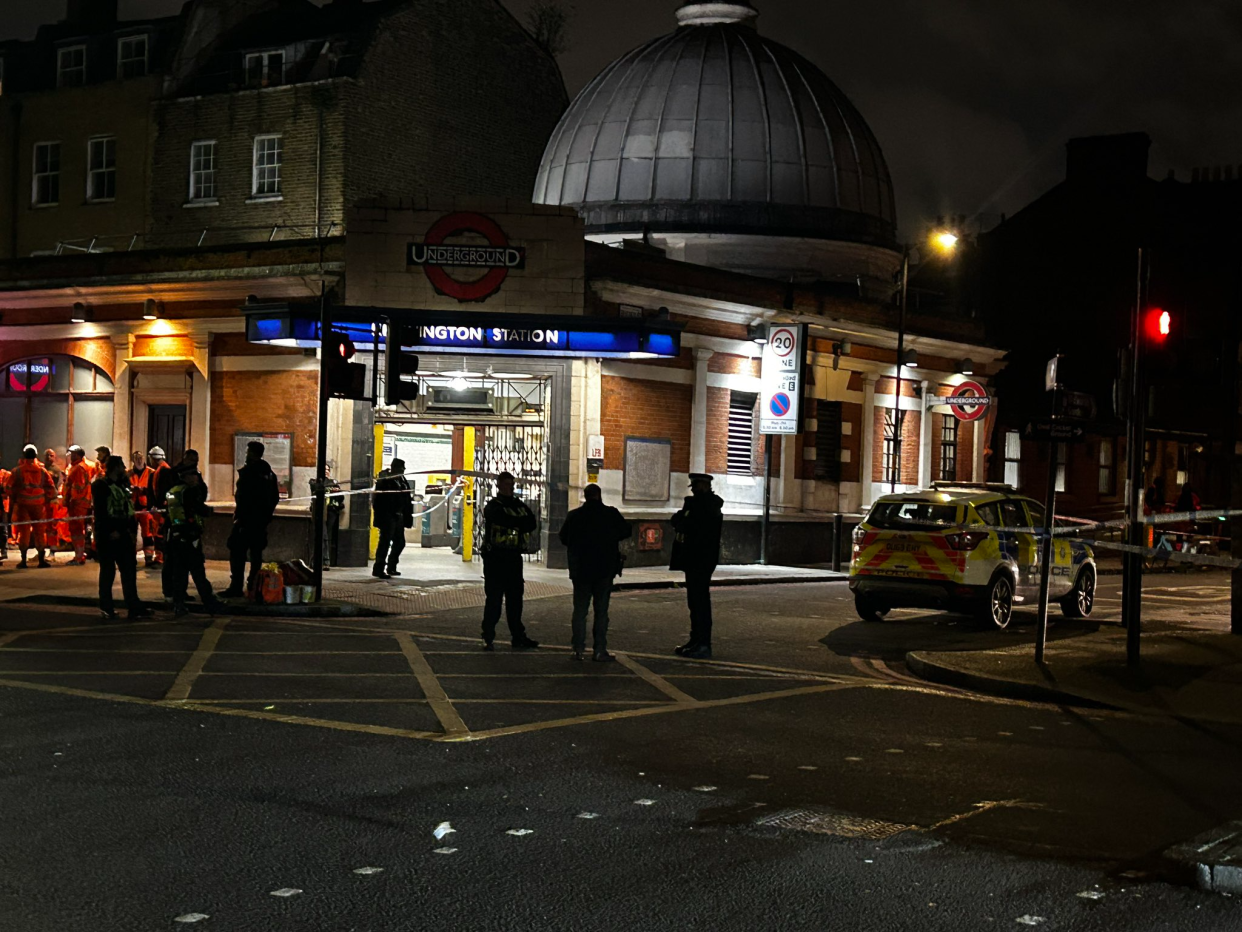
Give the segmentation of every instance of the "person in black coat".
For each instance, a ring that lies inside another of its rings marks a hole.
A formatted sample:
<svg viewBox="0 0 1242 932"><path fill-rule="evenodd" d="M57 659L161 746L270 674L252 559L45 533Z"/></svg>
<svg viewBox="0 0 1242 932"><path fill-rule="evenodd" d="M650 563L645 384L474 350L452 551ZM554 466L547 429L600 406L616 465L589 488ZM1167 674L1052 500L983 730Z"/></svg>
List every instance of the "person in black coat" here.
<svg viewBox="0 0 1242 932"><path fill-rule="evenodd" d="M231 582L221 597L240 597L253 589L262 565L262 554L267 545L267 530L280 499L278 480L270 466L263 458L265 447L261 442L252 441L247 444L246 464L239 470L235 494L235 506L233 524L227 543L230 555ZM245 574L247 557L251 565L249 575Z"/></svg>
<svg viewBox="0 0 1242 932"><path fill-rule="evenodd" d="M613 580L622 567L617 543L632 536L632 528L617 508L603 504L601 487L590 483L584 489L584 504L568 514L559 532L559 539L567 548L569 574L573 585L572 646L574 660L585 660L586 615L594 603L593 659L599 663L616 660L607 650L608 611Z"/></svg>
<svg viewBox="0 0 1242 932"><path fill-rule="evenodd" d="M707 474L689 474L692 494L684 499L683 507L671 519L675 534L669 569L684 571L691 626L689 641L675 649L676 654L687 658L706 659L711 657L712 614L710 592L711 578L718 563L723 519L723 500L712 491L712 477Z"/></svg>
<svg viewBox="0 0 1242 932"><path fill-rule="evenodd" d="M113 586L119 569L124 597L130 619L149 617L152 612L143 606L137 592L136 567L137 524L124 461L120 456L109 456L105 476L97 478L91 484L95 542L99 568L99 601L101 618L112 621L118 617L114 607Z"/></svg>
<svg viewBox="0 0 1242 932"><path fill-rule="evenodd" d="M405 545L405 529L413 526L413 494L405 474L405 462L399 458L393 460L389 471L381 472L377 478L373 500L373 526L380 532L372 575L384 579L401 575L398 569L398 562Z"/></svg>
<svg viewBox="0 0 1242 932"><path fill-rule="evenodd" d="M506 471L497 475L497 495L488 502L484 510L484 541L482 547L486 599L482 624L483 649L491 651L503 601L512 646L516 651L537 648L538 642L528 637L522 622L523 596L524 591L523 560L531 534L537 530L538 522L530 508L514 495L515 476Z"/></svg>

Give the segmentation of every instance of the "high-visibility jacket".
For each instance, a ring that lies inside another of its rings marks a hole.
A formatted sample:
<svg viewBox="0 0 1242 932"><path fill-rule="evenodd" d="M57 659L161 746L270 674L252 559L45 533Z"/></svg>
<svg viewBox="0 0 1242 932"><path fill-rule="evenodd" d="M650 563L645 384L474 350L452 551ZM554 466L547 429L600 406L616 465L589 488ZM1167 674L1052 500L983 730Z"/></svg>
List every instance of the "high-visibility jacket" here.
<svg viewBox="0 0 1242 932"><path fill-rule="evenodd" d="M0 505L6 513L8 509L9 495L8 487L11 472L0 467Z"/></svg>
<svg viewBox="0 0 1242 932"><path fill-rule="evenodd" d="M65 504L71 510L80 510L84 515L92 502L90 486L95 477L94 463L84 459L76 464L72 464L67 472L63 492Z"/></svg>
<svg viewBox="0 0 1242 932"><path fill-rule="evenodd" d="M141 470L131 469L129 473L133 504L139 511L147 508L151 489L150 484L154 471L149 467L144 465Z"/></svg>
<svg viewBox="0 0 1242 932"><path fill-rule="evenodd" d="M28 460L24 459L12 473L8 485L12 507L40 508L56 501L57 493L51 475L38 460Z"/></svg>

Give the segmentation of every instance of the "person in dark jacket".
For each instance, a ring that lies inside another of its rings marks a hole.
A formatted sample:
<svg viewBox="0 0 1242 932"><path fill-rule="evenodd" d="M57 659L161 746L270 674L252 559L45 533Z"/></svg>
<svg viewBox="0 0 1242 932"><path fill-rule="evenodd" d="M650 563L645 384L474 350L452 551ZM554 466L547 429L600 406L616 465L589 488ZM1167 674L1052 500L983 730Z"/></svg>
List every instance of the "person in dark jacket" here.
<svg viewBox="0 0 1242 932"><path fill-rule="evenodd" d="M537 528L538 522L530 508L514 495L515 476L506 471L497 475L497 495L488 502L484 510L484 541L482 547L486 599L482 624L483 649L491 651L503 601L512 646L516 651L537 648L539 643L527 636L522 620L524 583L523 576L523 558L530 536Z"/></svg>
<svg viewBox="0 0 1242 932"><path fill-rule="evenodd" d="M392 461L389 470L380 473L376 481L373 499L373 525L380 533L372 575L384 579L402 575L397 566L405 545L405 529L413 527L413 494L405 474L405 462L398 458Z"/></svg>
<svg viewBox="0 0 1242 932"><path fill-rule="evenodd" d="M270 466L263 458L265 447L261 442L252 441L247 444L246 464L239 470L235 494L235 508L232 528L227 543L230 555L231 583L221 596L228 598L240 597L253 589L262 565L262 554L267 545L267 530L280 498L278 481ZM245 574L247 558L251 563L249 575Z"/></svg>
<svg viewBox="0 0 1242 932"><path fill-rule="evenodd" d="M165 503L168 493L177 485L183 482L184 471L198 471L199 455L195 449L186 449L180 461L175 467L160 469L155 474L153 507L159 510L161 518L161 535L165 544L165 559L161 568L161 589L165 600L173 600L176 594L175 573L170 569L166 554L169 524Z"/></svg>
<svg viewBox="0 0 1242 932"><path fill-rule="evenodd" d="M691 626L689 641L675 649L676 654L689 658L706 659L711 657L712 615L710 593L711 578L718 563L723 519L723 500L712 491L712 477L707 474L689 474L692 494L684 499L683 507L671 519L675 534L669 569L684 571Z"/></svg>
<svg viewBox="0 0 1242 932"><path fill-rule="evenodd" d="M584 504L568 514L559 532L559 539L567 549L569 574L573 584L572 644L573 658L580 661L585 659L586 615L594 603L593 643L593 659L599 663L616 660L607 650L608 610L613 581L621 566L618 542L631 536L632 528L615 507L604 505L599 485L591 484L584 488Z"/></svg>
<svg viewBox="0 0 1242 932"><path fill-rule="evenodd" d="M137 525L123 457L110 456L107 462L105 475L94 480L91 485L95 541L99 567L99 601L101 618L114 621L118 616L114 608L113 590L116 574L120 570L122 589L129 619L148 617L152 612L143 606L137 593L136 574Z"/></svg>
<svg viewBox="0 0 1242 932"><path fill-rule="evenodd" d="M206 503L209 491L197 469L181 466L175 472L179 482L166 494L165 507L168 518L166 545L166 564L173 603L173 615L179 617L189 613L186 604L189 578L193 579L200 601L210 611L214 612L225 608L224 604L217 599L206 576L202 543L206 517L214 513L214 509Z"/></svg>

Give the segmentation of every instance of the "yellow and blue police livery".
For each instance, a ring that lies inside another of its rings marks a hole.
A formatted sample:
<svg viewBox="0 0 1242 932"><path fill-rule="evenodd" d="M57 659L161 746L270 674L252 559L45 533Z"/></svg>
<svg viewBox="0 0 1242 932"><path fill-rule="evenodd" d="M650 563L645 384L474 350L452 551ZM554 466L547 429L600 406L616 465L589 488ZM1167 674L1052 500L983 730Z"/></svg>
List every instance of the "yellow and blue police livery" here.
<svg viewBox="0 0 1242 932"><path fill-rule="evenodd" d="M930 490L882 496L854 532L849 584L859 616L865 620L880 620L894 607L933 608L968 614L991 627L1004 628L1009 624L1015 604L1038 603L1040 574L1039 530L1044 524L1044 505L1016 494L1006 486L935 487ZM1097 576L1093 552L1085 542L1058 536L1053 540L1049 601L1058 602L1064 616L1082 618L1092 611Z"/></svg>

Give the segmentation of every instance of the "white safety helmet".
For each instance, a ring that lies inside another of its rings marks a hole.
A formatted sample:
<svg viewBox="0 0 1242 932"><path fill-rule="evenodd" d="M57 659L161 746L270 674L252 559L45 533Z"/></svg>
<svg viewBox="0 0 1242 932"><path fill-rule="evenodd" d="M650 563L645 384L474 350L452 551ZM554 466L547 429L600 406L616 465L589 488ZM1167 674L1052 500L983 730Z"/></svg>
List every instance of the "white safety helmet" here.
<svg viewBox="0 0 1242 932"><path fill-rule="evenodd" d="M157 446L153 446L148 452L148 457L156 457L162 459L166 458L165 453L161 447Z"/></svg>

